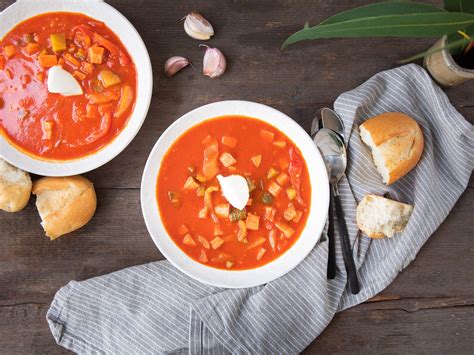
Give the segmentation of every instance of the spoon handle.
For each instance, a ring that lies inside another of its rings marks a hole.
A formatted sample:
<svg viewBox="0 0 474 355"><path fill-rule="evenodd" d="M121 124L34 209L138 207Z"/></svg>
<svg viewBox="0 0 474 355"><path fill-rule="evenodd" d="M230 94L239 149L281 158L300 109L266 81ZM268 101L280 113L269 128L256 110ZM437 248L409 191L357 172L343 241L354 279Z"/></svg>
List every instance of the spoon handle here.
<svg viewBox="0 0 474 355"><path fill-rule="evenodd" d="M329 211L328 214L328 254L327 277L329 279L334 279L336 275L336 266L335 247L334 226L333 203L333 196L332 189L330 189Z"/></svg>
<svg viewBox="0 0 474 355"><path fill-rule="evenodd" d="M357 274L354 262L348 233L341 202L340 198L337 192L335 192L334 195L337 216L343 254L343 257L347 273L348 274L349 288L352 294L358 294L360 290Z"/></svg>

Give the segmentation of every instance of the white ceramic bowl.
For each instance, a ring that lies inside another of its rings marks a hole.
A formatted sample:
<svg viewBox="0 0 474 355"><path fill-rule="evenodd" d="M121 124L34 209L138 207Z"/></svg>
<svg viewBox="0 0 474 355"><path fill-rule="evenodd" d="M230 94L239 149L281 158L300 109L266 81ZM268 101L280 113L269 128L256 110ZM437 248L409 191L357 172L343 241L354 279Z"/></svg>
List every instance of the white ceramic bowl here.
<svg viewBox="0 0 474 355"><path fill-rule="evenodd" d="M32 173L47 176L66 176L80 174L97 168L105 164L119 154L132 140L138 132L147 114L152 94L153 79L150 58L141 37L131 23L119 12L115 8L100 0L19 0L0 13L0 38L2 38L17 24L31 17L42 13L59 11L70 12L78 12L103 22L118 36L127 49L135 65L137 73L137 96L134 110L127 124L121 133L111 142L99 151L76 160L60 161L42 160L24 153L13 146L4 137L0 135L0 156L15 166Z"/></svg>
<svg viewBox="0 0 474 355"><path fill-rule="evenodd" d="M175 266L186 274L202 282L220 287L239 288L257 286L273 280L285 274L295 267L308 255L320 238L327 216L329 200L328 177L322 157L312 140L304 130L294 121L283 113L265 105L244 101L222 101L200 107L182 116L165 131L156 143L149 156L143 174L141 188L141 203L143 215L149 232L153 240L163 255ZM312 190L310 211L306 225L301 235L290 249L274 261L255 269L234 271L218 269L206 266L191 259L177 246L169 236L160 218L159 207L156 198L156 186L157 178L163 157L175 140L193 126L213 117L236 114L257 118L270 124L286 134L298 147L302 153L308 168Z"/></svg>

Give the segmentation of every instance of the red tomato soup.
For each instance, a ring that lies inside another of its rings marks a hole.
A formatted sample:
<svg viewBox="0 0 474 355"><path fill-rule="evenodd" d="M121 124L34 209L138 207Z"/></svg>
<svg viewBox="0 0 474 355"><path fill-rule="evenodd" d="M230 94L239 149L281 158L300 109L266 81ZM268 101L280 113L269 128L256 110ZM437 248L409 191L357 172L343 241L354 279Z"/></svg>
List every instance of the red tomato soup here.
<svg viewBox="0 0 474 355"><path fill-rule="evenodd" d="M217 268L235 270L252 269L263 265L279 257L295 243L304 228L310 208L311 190L308 171L301 153L292 141L276 128L260 120L242 116L223 116L207 120L190 129L177 139L163 158L157 181L157 199L162 221L168 233L176 244L191 258L203 264ZM219 182L216 177L219 173L223 176L238 175L246 178L250 193L246 208L240 210L233 208L222 194Z"/></svg>
<svg viewBox="0 0 474 355"><path fill-rule="evenodd" d="M11 30L0 42L0 113L1 133L13 144L30 155L49 160L69 160L76 159L95 152L109 143L123 130L132 112L135 100L137 75L134 64L121 41L105 24L79 13L55 12L42 14L24 21ZM47 91L48 70L56 65L72 74L82 88L83 95L65 96Z"/></svg>

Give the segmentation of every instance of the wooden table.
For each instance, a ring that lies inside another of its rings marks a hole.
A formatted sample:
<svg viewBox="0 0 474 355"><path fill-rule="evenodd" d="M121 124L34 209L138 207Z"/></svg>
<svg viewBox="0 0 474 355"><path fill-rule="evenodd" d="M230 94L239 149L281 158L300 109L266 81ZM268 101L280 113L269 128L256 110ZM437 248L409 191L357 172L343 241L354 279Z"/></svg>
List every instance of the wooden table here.
<svg viewBox="0 0 474 355"><path fill-rule="evenodd" d="M317 109L331 105L339 94L360 84L377 72L397 66L397 61L426 49L434 40L410 39L378 39L326 40L295 45L282 53L279 48L284 39L308 20L314 23L336 12L355 6L355 1L274 1L222 1L198 0L191 3L174 1L117 0L109 1L133 23L145 42L151 57L154 73L154 93L148 117L136 138L122 154L106 165L85 175L94 182L98 197L98 209L92 221L80 230L53 242L44 237L33 197L25 210L14 214L0 212L0 353L65 353L64 349L56 345L45 320L45 315L55 292L70 280L82 280L126 267L163 259L148 234L141 214L139 192L141 175L148 154L161 133L176 119L191 109L211 102L228 99L251 100L269 105L291 116L307 129ZM415 261L382 293L370 301L338 314L322 335L307 348L306 353L415 353L473 353L474 315L474 252L472 237L474 233L474 178L446 220L423 247ZM229 63L227 72L222 78L213 80L200 74L203 50L196 47L198 43L185 35L180 18L193 9L201 11L215 26L216 34L210 44L219 48L225 53ZM447 91L452 103L469 121L474 122L474 81ZM192 59L197 70L187 69L170 80L163 74L163 63L171 55L182 55ZM0 10L14 1L0 0ZM361 5L371 1L358 1Z"/></svg>

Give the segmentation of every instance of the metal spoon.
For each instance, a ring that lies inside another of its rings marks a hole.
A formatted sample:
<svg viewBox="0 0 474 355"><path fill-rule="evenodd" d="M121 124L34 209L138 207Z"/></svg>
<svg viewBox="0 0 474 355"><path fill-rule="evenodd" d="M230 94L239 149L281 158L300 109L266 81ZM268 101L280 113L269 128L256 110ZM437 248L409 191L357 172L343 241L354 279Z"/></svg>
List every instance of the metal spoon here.
<svg viewBox="0 0 474 355"><path fill-rule="evenodd" d="M346 151L344 143L337 133L329 129L323 128L318 130L314 138L314 141L320 150L325 162L335 202L336 209L336 213L341 241L345 266L348 276L349 284L349 288L352 294L358 294L360 289L355 266L352 254L352 250L350 242L341 202L337 185L341 178L344 176L347 165L347 160Z"/></svg>
<svg viewBox="0 0 474 355"><path fill-rule="evenodd" d="M344 142L344 125L341 118L336 112L329 108L325 107L318 110L312 122L311 131L311 136L314 137L318 131L323 128L330 129L338 133ZM335 247L334 228L333 203L332 189L330 189L330 194L328 216L328 254L327 277L329 279L334 279L336 275L336 264Z"/></svg>

